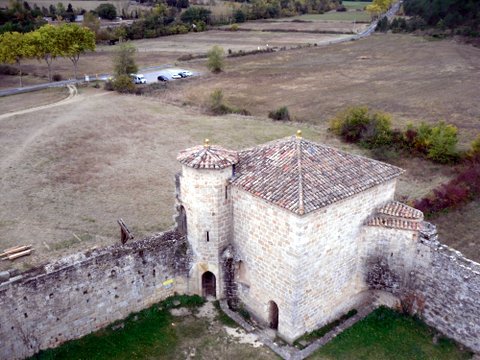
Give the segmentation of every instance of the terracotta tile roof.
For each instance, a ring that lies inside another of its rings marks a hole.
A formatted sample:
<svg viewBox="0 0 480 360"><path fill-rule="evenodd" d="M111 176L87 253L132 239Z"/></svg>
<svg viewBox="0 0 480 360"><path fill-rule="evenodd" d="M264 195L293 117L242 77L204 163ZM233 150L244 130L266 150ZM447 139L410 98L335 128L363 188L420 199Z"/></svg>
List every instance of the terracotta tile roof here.
<svg viewBox="0 0 480 360"><path fill-rule="evenodd" d="M377 210L377 213L387 215L408 219L416 219L423 220L423 213L419 210L397 201L391 201L386 204Z"/></svg>
<svg viewBox="0 0 480 360"><path fill-rule="evenodd" d="M368 218L365 224L369 226L377 226L408 230L421 230L424 224L423 219L424 217L422 212L405 204L395 201L391 201L376 210L374 214Z"/></svg>
<svg viewBox="0 0 480 360"><path fill-rule="evenodd" d="M238 152L229 150L219 146L205 144L207 145L196 146L182 151L178 154L177 159L180 163L193 168L202 169L222 169L237 163L238 161Z"/></svg>
<svg viewBox="0 0 480 360"><path fill-rule="evenodd" d="M348 197L399 176L404 171L397 167L367 158L346 153L333 148L312 142L294 136L275 141L239 152L239 162L236 166L236 174L231 183L265 200L301 215L315 210Z"/></svg>

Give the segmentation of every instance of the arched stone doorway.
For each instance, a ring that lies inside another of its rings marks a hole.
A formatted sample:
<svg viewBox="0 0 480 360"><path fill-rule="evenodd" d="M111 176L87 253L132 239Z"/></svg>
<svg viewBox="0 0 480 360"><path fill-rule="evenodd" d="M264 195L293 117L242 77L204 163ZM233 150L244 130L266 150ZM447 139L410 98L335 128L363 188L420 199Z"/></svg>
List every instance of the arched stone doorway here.
<svg viewBox="0 0 480 360"><path fill-rule="evenodd" d="M216 278L215 276L212 272L208 271L202 274L202 295L205 297L211 296L216 297Z"/></svg>
<svg viewBox="0 0 480 360"><path fill-rule="evenodd" d="M277 330L278 328L278 322L279 312L277 304L273 301L269 301L269 315L268 319L269 323L269 328Z"/></svg>

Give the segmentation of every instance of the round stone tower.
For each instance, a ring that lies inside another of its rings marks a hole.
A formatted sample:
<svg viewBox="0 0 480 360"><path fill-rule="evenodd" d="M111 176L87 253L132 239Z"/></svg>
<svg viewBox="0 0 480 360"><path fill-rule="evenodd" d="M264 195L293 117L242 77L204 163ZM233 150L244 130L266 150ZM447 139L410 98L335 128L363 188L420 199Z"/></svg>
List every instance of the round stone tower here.
<svg viewBox="0 0 480 360"><path fill-rule="evenodd" d="M193 251L193 264L191 272L190 292L207 296L223 297L223 283L221 267L221 254L229 243L231 232L231 205L229 183L229 179L233 176L238 158L237 152L225 149L219 146L210 145L207 138L203 146L198 146L181 151L176 159L182 164L182 170L177 182L177 206L181 218L178 222L180 230L187 234L188 240Z"/></svg>

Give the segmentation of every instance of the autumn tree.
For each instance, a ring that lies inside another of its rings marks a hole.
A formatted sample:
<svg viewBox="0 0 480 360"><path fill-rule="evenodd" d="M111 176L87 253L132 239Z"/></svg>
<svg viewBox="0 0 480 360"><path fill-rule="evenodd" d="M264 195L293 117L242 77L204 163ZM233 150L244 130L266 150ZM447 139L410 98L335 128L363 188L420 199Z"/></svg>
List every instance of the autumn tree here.
<svg viewBox="0 0 480 360"><path fill-rule="evenodd" d="M372 4L368 5L365 9L370 13L373 18L377 18L380 14L385 12L389 9L393 2L393 0L373 0Z"/></svg>
<svg viewBox="0 0 480 360"><path fill-rule="evenodd" d="M21 88L23 86L22 79L22 74L21 61L26 58L33 57L33 48L30 40L31 38L31 33L24 34L16 32L8 32L0 35L0 62L3 63L16 64L19 70L20 86Z"/></svg>
<svg viewBox="0 0 480 360"><path fill-rule="evenodd" d="M33 56L40 60L41 59L45 60L48 68L48 75L49 81L52 81L51 66L54 59L63 54L61 54L59 34L60 33L54 26L50 25L45 25L40 28L31 34L31 38L34 52Z"/></svg>
<svg viewBox="0 0 480 360"><path fill-rule="evenodd" d="M56 28L58 35L58 49L60 54L70 59L74 66L74 78L77 79L77 68L80 55L88 51L95 51L95 35L91 30L86 27L82 27L76 24L64 24Z"/></svg>

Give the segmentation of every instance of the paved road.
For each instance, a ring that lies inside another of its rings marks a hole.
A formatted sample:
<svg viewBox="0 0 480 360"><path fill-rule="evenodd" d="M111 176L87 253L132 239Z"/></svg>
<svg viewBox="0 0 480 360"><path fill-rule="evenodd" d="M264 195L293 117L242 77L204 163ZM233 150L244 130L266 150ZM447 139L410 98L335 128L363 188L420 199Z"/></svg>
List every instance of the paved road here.
<svg viewBox="0 0 480 360"><path fill-rule="evenodd" d="M0 90L0 97L39 90L54 87L62 87L71 84L82 83L85 79L80 79L76 80L67 80L61 81L28 86L21 88L12 88ZM165 64L163 65L155 66L143 68L138 71L145 76L147 83L152 83L157 82L157 77L162 74L172 81L171 75L185 69L173 68L173 64ZM363 31L361 33L343 38L322 43L321 45L326 45L340 43L359 39L370 36L374 32L379 20L375 20ZM391 19L399 9L403 1L401 0L394 4L380 19L386 16L387 18ZM93 81L99 80L103 81L112 75L106 74L102 74L98 75L90 75L88 80ZM195 72L194 76L198 76L199 74Z"/></svg>

